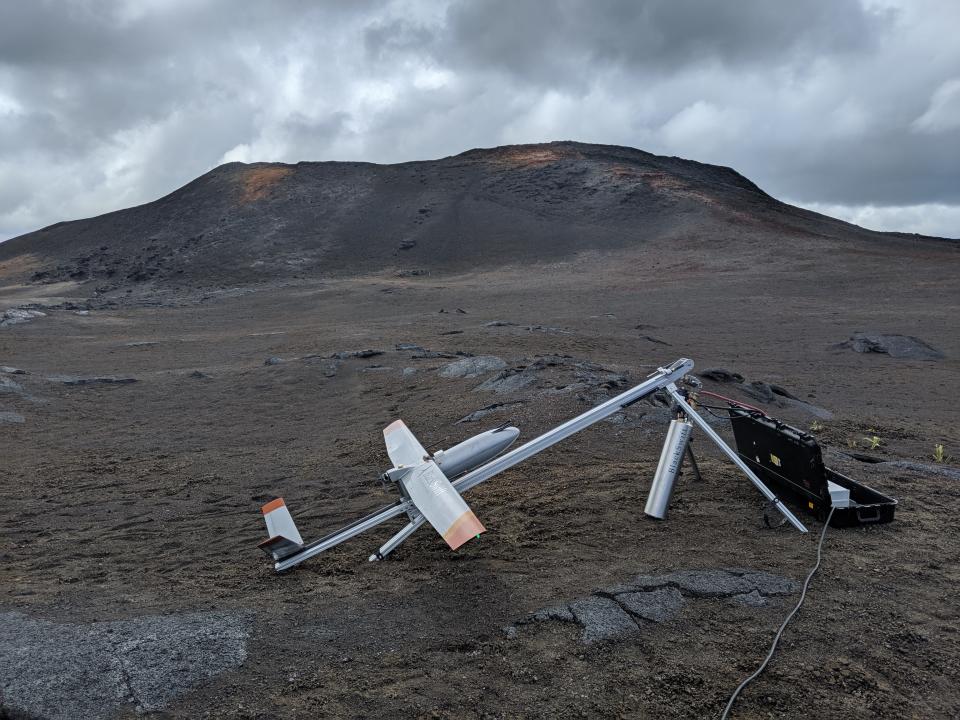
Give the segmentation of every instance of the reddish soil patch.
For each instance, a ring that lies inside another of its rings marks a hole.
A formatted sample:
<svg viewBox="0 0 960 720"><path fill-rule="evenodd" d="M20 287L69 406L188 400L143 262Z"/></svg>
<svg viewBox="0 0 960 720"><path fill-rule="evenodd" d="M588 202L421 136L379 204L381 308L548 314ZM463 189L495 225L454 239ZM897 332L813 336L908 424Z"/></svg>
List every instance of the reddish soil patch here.
<svg viewBox="0 0 960 720"><path fill-rule="evenodd" d="M518 146L503 148L489 159L493 164L510 167L521 167L525 168L545 166L566 159L577 157L581 156L567 148L535 146Z"/></svg>
<svg viewBox="0 0 960 720"><path fill-rule="evenodd" d="M246 171L241 178L242 190L241 203L246 204L265 198L271 189L279 182L293 173L292 168L279 166L256 167Z"/></svg>

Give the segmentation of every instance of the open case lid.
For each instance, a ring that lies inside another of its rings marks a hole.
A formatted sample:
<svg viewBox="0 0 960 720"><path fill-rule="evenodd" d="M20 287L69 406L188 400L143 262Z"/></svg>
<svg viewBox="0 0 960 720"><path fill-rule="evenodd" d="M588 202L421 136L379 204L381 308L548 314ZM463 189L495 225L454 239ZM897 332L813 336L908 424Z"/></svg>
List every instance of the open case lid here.
<svg viewBox="0 0 960 720"><path fill-rule="evenodd" d="M796 492L828 502L830 498L826 472L820 448L815 438L810 434L759 413L739 408L730 408L729 411L738 453L763 480L772 480L792 486Z"/></svg>

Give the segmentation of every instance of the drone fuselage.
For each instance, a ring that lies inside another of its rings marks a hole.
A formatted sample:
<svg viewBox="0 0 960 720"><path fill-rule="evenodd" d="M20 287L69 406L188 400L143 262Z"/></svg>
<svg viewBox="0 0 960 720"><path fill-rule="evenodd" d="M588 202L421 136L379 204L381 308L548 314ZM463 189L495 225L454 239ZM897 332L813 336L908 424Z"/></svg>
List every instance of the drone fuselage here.
<svg viewBox="0 0 960 720"><path fill-rule="evenodd" d="M498 428L478 434L446 450L442 450L434 453L433 459L448 478L453 478L480 466L498 455L516 440L520 432L516 427L508 426Z"/></svg>

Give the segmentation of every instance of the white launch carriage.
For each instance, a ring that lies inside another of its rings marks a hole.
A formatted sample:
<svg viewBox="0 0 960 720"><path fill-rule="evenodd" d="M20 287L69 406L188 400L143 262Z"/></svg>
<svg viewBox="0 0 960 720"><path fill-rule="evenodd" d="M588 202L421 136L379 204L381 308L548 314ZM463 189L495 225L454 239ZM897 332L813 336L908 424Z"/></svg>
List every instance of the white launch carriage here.
<svg viewBox="0 0 960 720"><path fill-rule="evenodd" d="M383 559L425 522L429 522L453 550L485 530L460 494L579 431L662 389L670 395L685 418L698 426L747 476L792 525L802 532L807 531L800 522L692 408L676 384L694 368L690 359L680 359L668 366L659 368L640 384L500 456L520 435L516 427L504 426L477 435L447 450L429 454L401 420L395 421L383 431L389 457L394 466L383 475L384 479L396 485L401 496L397 501L315 542L305 545L282 498L267 503L262 509L269 537L259 546L272 557L277 571L284 571L388 520L406 514L410 522L370 557L371 561ZM670 485L679 463L675 451L682 453L689 436L688 432L669 434L668 438L682 435L682 445L674 444L669 473L658 471L650 498L669 496ZM666 467L662 457L661 469Z"/></svg>

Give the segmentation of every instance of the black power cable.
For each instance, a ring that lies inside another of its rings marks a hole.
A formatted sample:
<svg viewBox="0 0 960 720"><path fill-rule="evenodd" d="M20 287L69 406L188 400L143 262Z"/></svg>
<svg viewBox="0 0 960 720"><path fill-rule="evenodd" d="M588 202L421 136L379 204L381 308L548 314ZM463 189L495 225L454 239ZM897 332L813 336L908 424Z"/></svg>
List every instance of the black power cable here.
<svg viewBox="0 0 960 720"><path fill-rule="evenodd" d="M719 720L727 719L736 699L742 690L765 670L775 652L781 637L787 625L800 609L805 599L811 579L818 569L821 563L823 543L835 508L832 506L823 527L817 548L817 559L807 576L798 603L785 619L776 634L766 657L756 671L746 678L736 689L731 696Z"/></svg>

